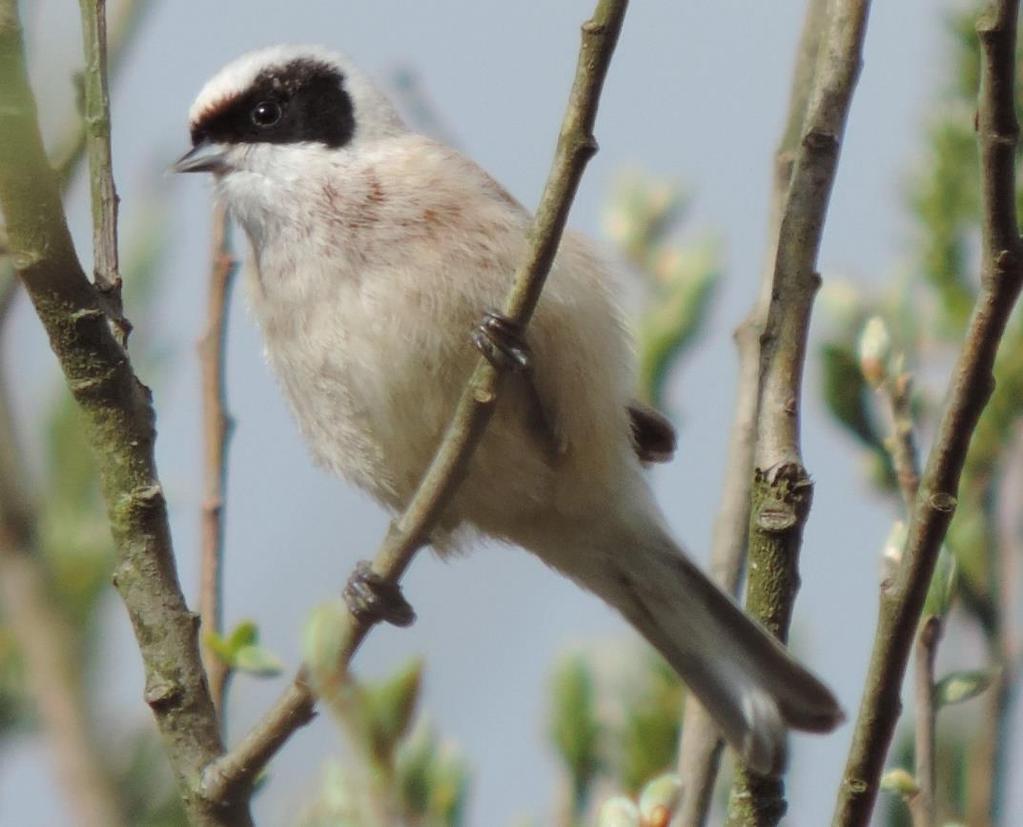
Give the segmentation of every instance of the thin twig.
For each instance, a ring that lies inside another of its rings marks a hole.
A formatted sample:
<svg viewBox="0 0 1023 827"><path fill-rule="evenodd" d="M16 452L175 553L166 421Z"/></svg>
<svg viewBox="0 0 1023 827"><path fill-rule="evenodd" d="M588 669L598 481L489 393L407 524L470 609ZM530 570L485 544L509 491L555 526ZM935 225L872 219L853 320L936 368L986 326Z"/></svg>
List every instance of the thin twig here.
<svg viewBox="0 0 1023 827"><path fill-rule="evenodd" d="M146 13L154 4L149 0L122 0L117 7L118 14L109 26L109 36L107 40L107 78L116 78L123 58ZM85 155L88 132L87 120L75 111L71 121L61 132L63 137L58 140L52 158L52 163L58 174L61 190L66 192L78 170Z"/></svg>
<svg viewBox="0 0 1023 827"><path fill-rule="evenodd" d="M529 234L529 253L517 271L502 312L523 327L529 322L559 245L568 213L584 169L598 148L592 131L602 86L624 19L628 0L599 0L591 20L582 25L582 42L573 86L561 129L553 165ZM430 532L464 476L469 458L495 409L501 375L487 360L480 359L464 390L451 423L428 470L404 513L393 523L371 567L386 582L397 584L418 550L428 543ZM302 672L273 709L233 750L209 767L205 775L204 793L210 801L230 799L249 787L267 761L297 727L309 720L314 698ZM338 671L344 671L372 624L349 615L338 652Z"/></svg>
<svg viewBox="0 0 1023 827"><path fill-rule="evenodd" d="M1015 113L1014 70L1018 1L996 0L979 20L977 28L982 47L981 85L977 124L982 176L982 270L981 287L961 352L954 367L943 415L926 465L910 524L901 566L891 587L882 591L879 620L867 680L834 817L836 827L856 827L868 824L878 790L879 780L901 708L900 690L910 650L940 548L955 510L960 475L972 435L994 386L992 368L1005 326L1023 284L1023 261L1015 205L1015 154L1019 131Z"/></svg>
<svg viewBox="0 0 1023 827"><path fill-rule="evenodd" d="M914 827L934 827L936 816L936 713L935 659L943 628L942 618L936 615L930 615L921 622L916 641L915 682L916 719L915 724L915 777L918 789L909 802Z"/></svg>
<svg viewBox="0 0 1023 827"><path fill-rule="evenodd" d="M779 231L770 303L761 346L759 396L749 541L749 578L746 608L780 639L785 641L798 585L798 555L812 496L812 483L802 461L799 430L801 389L811 309L820 281L816 266L827 208L838 164L840 146L862 60L862 51L870 0L833 0L829 7L826 34L820 46L814 81ZM759 777L739 768L729 815L735 825L774 825L784 813L786 807L781 779Z"/></svg>
<svg viewBox="0 0 1023 827"><path fill-rule="evenodd" d="M936 816L936 728L937 716L935 670L937 649L943 634L944 620L939 615L928 615L921 623L916 637L914 685L915 689L915 744L914 755L916 790L906 798L914 827L934 827ZM886 442L907 513L911 513L918 495L920 471L911 406L911 378L908 373L900 372L885 378L878 389L886 403L892 431Z"/></svg>
<svg viewBox="0 0 1023 827"><path fill-rule="evenodd" d="M83 73L85 142L89 161L93 226L94 282L102 305L112 324L121 344L125 346L131 327L123 312L118 254L117 219L119 199L113 179L110 137L110 109L107 77L106 0L80 0L86 66Z"/></svg>
<svg viewBox="0 0 1023 827"><path fill-rule="evenodd" d="M886 443L907 512L911 511L915 503L919 487L920 475L919 455L917 450L912 410L911 377L908 373L901 372L893 376L887 377L878 389L885 403L892 431Z"/></svg>
<svg viewBox="0 0 1023 827"><path fill-rule="evenodd" d="M225 354L229 301L236 265L231 249L228 220L225 207L218 202L213 209L211 265L208 287L207 325L198 346L201 370L204 461L204 498L202 506L202 528L199 606L202 634L221 635L223 630L222 604L224 520L226 500L227 453L232 429L232 420L227 411L225 368ZM203 645L203 657L213 700L222 727L224 719L224 702L230 671L228 664L210 647Z"/></svg>
<svg viewBox="0 0 1023 827"><path fill-rule="evenodd" d="M776 152L769 218L769 248L765 254L758 299L734 334L739 364L737 388L722 497L714 525L709 566L712 577L729 593L738 594L746 554L757 408L760 340L767 314L773 278L779 227L813 80L819 44L826 20L827 0L808 0L792 80L786 126ZM684 782L683 800L675 821L677 827L701 827L708 817L723 747L719 729L693 695L686 702L681 735L679 773Z"/></svg>
<svg viewBox="0 0 1023 827"><path fill-rule="evenodd" d="M177 579L165 501L154 462L155 419L148 390L135 376L126 352L112 335L94 289L84 273L73 246L62 207L58 180L45 154L25 64L24 47L16 0L0 0L0 206L5 216L14 265L46 331L72 393L81 410L98 463L117 555L114 580L131 618L146 671L146 699L153 710L192 825L200 827L237 827L252 824L246 802L219 802L215 808L195 792L201 769L223 750L198 651L195 617L188 611Z"/></svg>

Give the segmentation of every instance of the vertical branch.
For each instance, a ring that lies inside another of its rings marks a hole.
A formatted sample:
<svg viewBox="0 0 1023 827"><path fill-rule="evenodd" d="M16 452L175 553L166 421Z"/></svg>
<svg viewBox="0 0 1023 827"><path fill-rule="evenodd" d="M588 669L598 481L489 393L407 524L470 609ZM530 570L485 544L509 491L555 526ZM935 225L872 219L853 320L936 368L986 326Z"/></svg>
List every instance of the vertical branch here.
<svg viewBox="0 0 1023 827"><path fill-rule="evenodd" d="M746 608L780 639L785 641L798 584L798 554L812 496L812 484L802 461L799 432L801 387L812 303L820 282L816 264L828 204L838 164L840 146L862 60L862 51L870 0L832 0L826 34L820 46L813 85L778 234L771 295L761 348L758 413L749 539L750 571ZM782 780L756 776L742 768L738 773L729 815L734 823L746 825L775 825L786 810Z"/></svg>
<svg viewBox="0 0 1023 827"><path fill-rule="evenodd" d="M789 188L794 160L803 125L821 38L827 18L828 0L808 0L794 68L785 127L775 157L768 230L769 248L765 253L758 300L735 332L739 366L734 418L731 429L725 481L713 532L709 568L716 582L733 595L738 593L745 559L750 509L750 495L757 414L760 343L769 304L782 208ZM681 735L679 773L684 782L683 800L676 823L687 827L698 827L706 822L724 745L716 724L691 694L686 702Z"/></svg>
<svg viewBox="0 0 1023 827"><path fill-rule="evenodd" d="M93 225L94 281L103 306L116 330L123 347L132 327L123 314L118 256L117 217L119 200L113 178L110 132L110 117L107 62L106 25L106 0L80 0L86 65L84 73L85 146L89 161Z"/></svg>
<svg viewBox="0 0 1023 827"><path fill-rule="evenodd" d="M231 249L228 220L224 206L217 202L213 209L211 264L208 286L207 325L198 345L201 370L204 472L204 496L201 519L201 548L199 609L203 634L222 634L222 574L228 443L231 435L232 421L227 411L225 369L225 354L229 301L236 265ZM212 698L222 725L224 718L224 700L231 669L210 647L203 645L203 656Z"/></svg>
<svg viewBox="0 0 1023 827"><path fill-rule="evenodd" d="M994 387L992 370L999 343L1023 282L1023 262L1015 204L1015 152L1019 134L1015 111L1014 66L1018 1L994 0L976 26L982 47L981 83L977 123L982 185L982 282L962 348L951 377L946 402L913 509L902 564L891 587L882 591L879 620L867 680L833 821L837 827L868 824L874 805L881 773L901 708L900 689L912 642L943 539L955 510L960 476L974 430Z"/></svg>
<svg viewBox="0 0 1023 827"><path fill-rule="evenodd" d="M524 261L518 266L502 313L523 329L529 322L558 249L571 204L586 166L598 149L593 133L600 94L625 17L628 0L598 0L593 17L582 25L582 40L575 76L561 128L553 164L528 235L529 250ZM430 532L465 475L469 461L494 410L500 388L500 372L482 357L468 380L447 431L411 502L391 527L372 564L372 571L385 582L396 585L419 550L428 542ZM230 752L208 768L202 791L209 801L229 800L245 789L296 728L309 720L314 700L304 669L262 721ZM344 628L338 632L337 671L342 675L371 627L370 621L347 614Z"/></svg>
<svg viewBox="0 0 1023 827"><path fill-rule="evenodd" d="M0 208L4 212L13 264L48 335L70 389L81 410L98 463L117 557L114 579L131 619L146 670L146 699L154 713L191 823L200 827L251 825L247 801L227 801L211 807L196 791L201 769L223 750L198 651L195 618L188 610L177 579L165 501L154 461L155 418L148 389L136 378L126 353L110 331L106 315L76 256L61 203L58 179L45 155L33 96L28 81L17 0L0 0Z"/></svg>

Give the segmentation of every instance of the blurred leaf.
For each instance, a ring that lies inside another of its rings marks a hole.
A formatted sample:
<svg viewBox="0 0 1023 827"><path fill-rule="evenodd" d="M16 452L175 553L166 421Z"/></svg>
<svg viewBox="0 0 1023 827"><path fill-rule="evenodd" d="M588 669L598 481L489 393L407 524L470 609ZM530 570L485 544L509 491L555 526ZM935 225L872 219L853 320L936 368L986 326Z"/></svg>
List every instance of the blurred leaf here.
<svg viewBox="0 0 1023 827"><path fill-rule="evenodd" d="M720 279L720 252L716 243L706 242L696 245L682 245L672 240L690 201L678 184L663 181L636 171L623 173L617 180L605 211L605 231L633 266L650 294L638 324L636 333L640 366L638 391L642 399L657 407L664 407L663 396L664 387L681 354L696 340L704 325L715 288Z"/></svg>
<svg viewBox="0 0 1023 827"><path fill-rule="evenodd" d="M639 810L645 827L666 827L679 805L682 795L682 784L678 774L668 773L651 780L644 788L639 799Z"/></svg>
<svg viewBox="0 0 1023 827"><path fill-rule="evenodd" d="M189 827L169 764L163 750L161 740L152 728L136 731L129 739L121 767L117 774L117 782L128 823L142 827Z"/></svg>
<svg viewBox="0 0 1023 827"><path fill-rule="evenodd" d="M947 614L956 591L957 566L955 557L950 553L947 547L943 545L937 559L925 602L923 616L932 615L938 617L943 617Z"/></svg>
<svg viewBox="0 0 1023 827"><path fill-rule="evenodd" d="M919 792L919 786L913 775L908 771L902 768L896 768L886 772L882 777L880 783L881 789L887 791L895 793L903 797L909 797Z"/></svg>
<svg viewBox="0 0 1023 827"><path fill-rule="evenodd" d="M941 679L937 684L935 690L936 703L941 707L964 702L973 698L982 693L991 683L997 673L996 669L953 672Z"/></svg>
<svg viewBox="0 0 1023 827"><path fill-rule="evenodd" d="M411 823L421 823L427 827L459 827L463 823L468 787L468 772L464 763L452 747L440 744L432 728L421 724L399 747L396 762L396 774L402 806Z"/></svg>
<svg viewBox="0 0 1023 827"><path fill-rule="evenodd" d="M646 782L672 767L675 761L678 741L680 714L682 708L683 686L672 669L661 658L651 656L647 667L638 671L631 689L624 698L625 718L621 739L618 771L622 789L631 794L637 794Z"/></svg>
<svg viewBox="0 0 1023 827"><path fill-rule="evenodd" d="M254 644L240 647L235 654L233 666L238 670L259 677L273 677L283 672L283 664L278 657L261 645Z"/></svg>
<svg viewBox="0 0 1023 827"><path fill-rule="evenodd" d="M640 813L637 805L627 798L620 796L606 800L600 810L597 822L598 827L641 827Z"/></svg>
<svg viewBox="0 0 1023 827"><path fill-rule="evenodd" d="M225 637L211 631L205 632L203 636L204 643L223 663L232 668L259 677L271 677L281 673L283 665L279 658L266 648L259 644L259 633L257 625L251 621L242 621Z"/></svg>
<svg viewBox="0 0 1023 827"><path fill-rule="evenodd" d="M662 181L637 170L626 170L617 177L606 207L603 221L605 233L640 270L650 276L648 263L652 251L662 245L667 237L682 220L689 204L689 198L678 184Z"/></svg>
<svg viewBox="0 0 1023 827"><path fill-rule="evenodd" d="M338 654L347 625L348 613L341 600L337 599L317 606L311 611L303 633L302 643L303 659L309 669L313 687L323 697L337 691L337 684L341 677L338 673Z"/></svg>
<svg viewBox="0 0 1023 827"><path fill-rule="evenodd" d="M601 727L597 719L593 678L591 670L582 657L574 656L563 660L556 670L553 682L553 709L551 727L553 741L569 773L572 785L574 812L580 815L585 808L589 792L601 762L599 755Z"/></svg>
<svg viewBox="0 0 1023 827"><path fill-rule="evenodd" d="M241 621L229 634L226 643L227 647L230 652L236 652L244 647L253 645L258 643L259 636L258 627L254 621Z"/></svg>
<svg viewBox="0 0 1023 827"><path fill-rule="evenodd" d="M7 626L0 624L0 739L14 734L26 728L34 726L34 710L31 698L28 693L23 660L15 640Z"/></svg>
<svg viewBox="0 0 1023 827"><path fill-rule="evenodd" d="M423 664L420 659L414 659L401 668L395 675L379 683L362 683L364 709L371 729L375 753L382 758L392 756L400 739L407 735L417 707L422 683Z"/></svg>
<svg viewBox="0 0 1023 827"><path fill-rule="evenodd" d="M701 247L667 251L660 266L662 275L650 298L647 311L642 314L637 331L640 391L641 397L656 407L664 407L663 393L672 370L683 352L693 343L702 332L709 313L709 307L721 275L716 244Z"/></svg>

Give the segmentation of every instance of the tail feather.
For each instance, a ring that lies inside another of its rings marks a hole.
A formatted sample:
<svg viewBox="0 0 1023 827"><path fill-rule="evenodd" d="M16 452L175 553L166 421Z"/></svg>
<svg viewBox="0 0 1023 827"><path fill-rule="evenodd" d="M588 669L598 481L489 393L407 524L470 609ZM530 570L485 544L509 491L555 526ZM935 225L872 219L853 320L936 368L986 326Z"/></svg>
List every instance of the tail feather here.
<svg viewBox="0 0 1023 827"><path fill-rule="evenodd" d="M781 643L743 612L738 605L707 578L683 553L656 519L645 519L635 531L600 533L587 551L564 549L540 556L615 607L665 657L716 722L726 740L756 773L777 775L784 769L787 756L787 729L827 733L845 718L831 690L795 660Z"/></svg>

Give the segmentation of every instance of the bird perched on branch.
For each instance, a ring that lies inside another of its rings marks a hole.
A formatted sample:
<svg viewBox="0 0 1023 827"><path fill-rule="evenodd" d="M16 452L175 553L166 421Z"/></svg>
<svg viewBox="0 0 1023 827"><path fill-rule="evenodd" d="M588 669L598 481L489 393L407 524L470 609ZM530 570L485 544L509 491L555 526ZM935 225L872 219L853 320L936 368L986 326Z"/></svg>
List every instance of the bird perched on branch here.
<svg viewBox="0 0 1023 827"><path fill-rule="evenodd" d="M457 151L408 129L387 99L345 58L321 47L277 46L244 55L221 70L202 89L189 114L192 148L174 167L181 172L211 172L217 191L252 243L250 299L265 336L266 352L316 460L397 511L408 503L428 467L479 352L513 372L462 483L432 539L439 554L449 552L475 531L522 547L614 607L666 658L714 718L726 739L756 772L777 774L785 764L787 729L829 732L843 717L833 694L699 571L671 536L644 475L644 463L668 459L674 451L674 429L661 415L633 400L633 359L608 267L587 239L566 233L533 319L525 332L495 312L527 247L528 212L485 172ZM346 592L355 611L376 611L393 622L410 622L413 614L396 589L386 590L365 567Z"/></svg>

